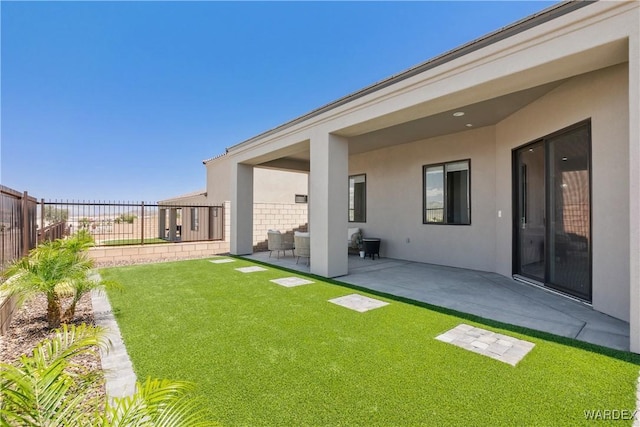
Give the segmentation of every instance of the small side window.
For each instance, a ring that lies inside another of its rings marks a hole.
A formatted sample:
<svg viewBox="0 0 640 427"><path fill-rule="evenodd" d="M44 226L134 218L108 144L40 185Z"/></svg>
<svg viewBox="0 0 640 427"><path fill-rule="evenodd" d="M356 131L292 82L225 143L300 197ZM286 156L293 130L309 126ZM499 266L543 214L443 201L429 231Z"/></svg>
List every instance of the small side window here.
<svg viewBox="0 0 640 427"><path fill-rule="evenodd" d="M470 160L459 161L432 165L423 166L424 186L424 202L423 223L435 223L444 224L467 225L471 224L470 211Z"/></svg>
<svg viewBox="0 0 640 427"><path fill-rule="evenodd" d="M366 175L364 174L351 176L349 178L349 222L366 222Z"/></svg>

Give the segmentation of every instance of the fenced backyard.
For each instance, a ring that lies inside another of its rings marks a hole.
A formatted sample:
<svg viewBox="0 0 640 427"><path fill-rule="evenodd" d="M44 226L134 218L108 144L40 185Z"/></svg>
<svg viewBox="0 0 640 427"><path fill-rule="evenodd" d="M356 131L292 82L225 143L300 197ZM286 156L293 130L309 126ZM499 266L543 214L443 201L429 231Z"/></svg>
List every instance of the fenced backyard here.
<svg viewBox="0 0 640 427"><path fill-rule="evenodd" d="M25 255L39 243L60 238L80 230L87 230L94 238L96 246L142 245L146 244L209 241L224 241L224 205L178 205L141 202L81 201L51 201L39 200L27 194L0 185L0 265L4 266L12 261Z"/></svg>
<svg viewBox="0 0 640 427"><path fill-rule="evenodd" d="M68 236L80 230L85 230L91 234L97 247L91 255L97 263L119 263L127 260L148 261L160 259L174 259L204 256L228 251L228 244L224 243L225 235L225 217L224 206L182 205L139 202L82 201L39 200L26 192L22 192L0 185L0 273L12 262L26 255L40 243ZM15 308L15 299L0 296L0 334L5 334ZM154 249L148 250L150 244Z"/></svg>
<svg viewBox="0 0 640 427"><path fill-rule="evenodd" d="M224 206L176 205L136 202L42 201L41 206L42 230L48 224L64 222L67 235L79 230L86 230L93 236L97 246L141 245L174 242L219 241L224 240Z"/></svg>

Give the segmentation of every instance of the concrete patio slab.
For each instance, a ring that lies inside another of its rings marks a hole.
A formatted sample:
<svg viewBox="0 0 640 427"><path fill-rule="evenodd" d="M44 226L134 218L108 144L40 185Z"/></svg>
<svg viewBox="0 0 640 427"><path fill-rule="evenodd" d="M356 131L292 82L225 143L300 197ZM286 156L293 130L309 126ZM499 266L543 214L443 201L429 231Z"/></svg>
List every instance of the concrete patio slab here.
<svg viewBox="0 0 640 427"><path fill-rule="evenodd" d="M250 273L264 271L268 271L266 270L268 269L257 266L251 266L249 267L245 267L237 268L234 270L244 273Z"/></svg>
<svg viewBox="0 0 640 427"><path fill-rule="evenodd" d="M283 278L270 280L272 282L285 287L295 287L303 285L311 284L315 282L297 277L287 277Z"/></svg>
<svg viewBox="0 0 640 427"><path fill-rule="evenodd" d="M328 300L331 303L342 306L361 313L365 312L388 305L389 303L361 295L356 294L349 295Z"/></svg>
<svg viewBox="0 0 640 427"><path fill-rule="evenodd" d="M494 273L384 258L374 260L361 258L356 255L349 257L349 274L335 279L345 283L418 301L510 324L529 328L625 351L629 351L629 324L625 322L594 310L591 306L535 286ZM276 260L269 260L267 252L258 252L245 257L309 274L309 266L295 263L294 258Z"/></svg>
<svg viewBox="0 0 640 427"><path fill-rule="evenodd" d="M484 329L465 324L460 324L454 328L436 337L436 339L491 358L515 366L534 348L535 344L530 342L502 334L495 333Z"/></svg>
<svg viewBox="0 0 640 427"><path fill-rule="evenodd" d="M229 263L237 261L234 259L226 258L224 259L218 259L210 260L211 263L218 264Z"/></svg>

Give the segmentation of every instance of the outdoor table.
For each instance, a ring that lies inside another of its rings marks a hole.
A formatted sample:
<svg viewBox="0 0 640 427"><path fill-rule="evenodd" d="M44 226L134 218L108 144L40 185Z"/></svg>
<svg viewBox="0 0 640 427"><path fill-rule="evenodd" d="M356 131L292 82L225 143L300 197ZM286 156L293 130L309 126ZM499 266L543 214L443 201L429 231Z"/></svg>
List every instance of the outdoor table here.
<svg viewBox="0 0 640 427"><path fill-rule="evenodd" d="M378 255L378 259L380 257L379 252L381 240L380 238L362 238L363 245L363 249L365 253L365 259L370 254L371 260L375 259L375 255Z"/></svg>

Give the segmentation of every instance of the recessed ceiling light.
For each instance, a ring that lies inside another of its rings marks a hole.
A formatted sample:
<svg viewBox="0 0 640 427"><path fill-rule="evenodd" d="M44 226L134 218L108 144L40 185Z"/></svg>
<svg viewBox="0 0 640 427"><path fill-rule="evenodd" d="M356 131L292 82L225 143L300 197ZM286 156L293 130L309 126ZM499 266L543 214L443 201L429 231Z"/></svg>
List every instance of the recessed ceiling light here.
<svg viewBox="0 0 640 427"><path fill-rule="evenodd" d="M460 117L465 115L465 113L461 111L457 111L459 112L454 112L453 115L455 117Z"/></svg>
<svg viewBox="0 0 640 427"><path fill-rule="evenodd" d="M562 161L566 161L569 159L566 157L562 157Z"/></svg>
<svg viewBox="0 0 640 427"><path fill-rule="evenodd" d="M470 123L468 123L467 122L466 127L471 127L474 125Z"/></svg>

